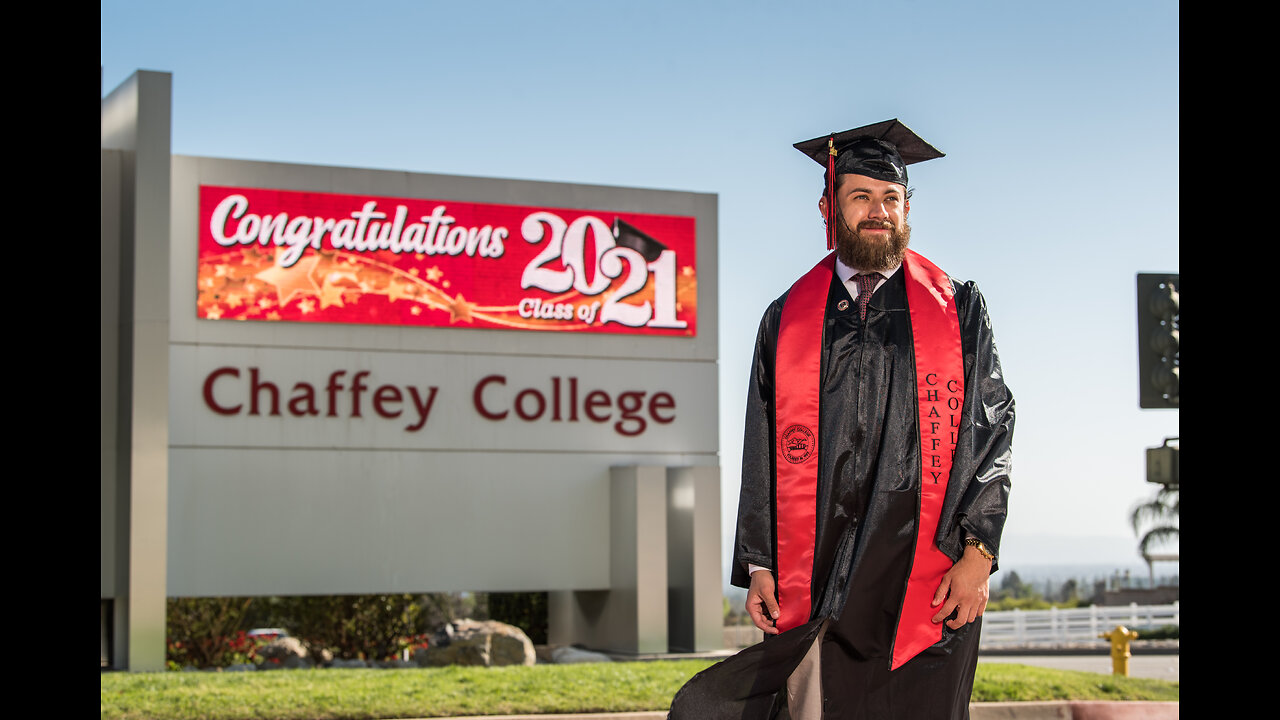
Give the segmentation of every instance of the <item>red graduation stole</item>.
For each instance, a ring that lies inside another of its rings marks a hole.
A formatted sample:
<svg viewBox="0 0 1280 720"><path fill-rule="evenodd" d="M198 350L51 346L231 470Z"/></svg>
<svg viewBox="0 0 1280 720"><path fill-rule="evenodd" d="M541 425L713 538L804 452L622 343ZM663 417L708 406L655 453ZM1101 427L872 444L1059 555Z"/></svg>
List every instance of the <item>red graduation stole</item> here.
<svg viewBox="0 0 1280 720"><path fill-rule="evenodd" d="M914 349L921 459L921 491L914 553L894 641L891 669L895 669L942 638L942 625L930 622L937 609L930 605L942 577L954 564L934 543L956 442L959 412L963 401L963 357L953 288L947 275L924 257L909 249L903 262ZM793 285L782 310L775 363L775 408L778 449L776 488L777 585L780 615L776 625L782 632L808 622L811 606L811 584L816 535L820 368L825 310L836 256L832 252Z"/></svg>

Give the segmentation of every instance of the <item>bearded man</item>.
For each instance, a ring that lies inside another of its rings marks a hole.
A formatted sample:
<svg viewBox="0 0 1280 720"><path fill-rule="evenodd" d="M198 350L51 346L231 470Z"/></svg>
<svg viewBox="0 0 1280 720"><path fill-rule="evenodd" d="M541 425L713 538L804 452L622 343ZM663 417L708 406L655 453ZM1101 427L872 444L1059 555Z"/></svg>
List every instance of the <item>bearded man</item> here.
<svg viewBox="0 0 1280 720"><path fill-rule="evenodd" d="M828 169L819 208L828 226L828 250L836 248L767 308L760 324L749 387L732 584L748 589L747 610L766 640L693 677L672 701L672 720L762 719L967 718L989 576L996 568L1009 491L1014 402L1004 381L983 297L974 283L955 281L911 248L906 165L944 156L895 119L794 145Z"/></svg>

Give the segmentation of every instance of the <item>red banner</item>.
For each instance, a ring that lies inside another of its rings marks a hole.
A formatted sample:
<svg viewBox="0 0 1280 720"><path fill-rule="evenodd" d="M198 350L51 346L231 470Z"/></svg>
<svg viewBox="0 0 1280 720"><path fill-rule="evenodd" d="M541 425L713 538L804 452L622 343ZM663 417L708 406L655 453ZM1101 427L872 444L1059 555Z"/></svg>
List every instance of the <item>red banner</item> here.
<svg viewBox="0 0 1280 720"><path fill-rule="evenodd" d="M694 217L228 187L201 186L197 318L342 323L694 336L696 332L696 238Z"/></svg>

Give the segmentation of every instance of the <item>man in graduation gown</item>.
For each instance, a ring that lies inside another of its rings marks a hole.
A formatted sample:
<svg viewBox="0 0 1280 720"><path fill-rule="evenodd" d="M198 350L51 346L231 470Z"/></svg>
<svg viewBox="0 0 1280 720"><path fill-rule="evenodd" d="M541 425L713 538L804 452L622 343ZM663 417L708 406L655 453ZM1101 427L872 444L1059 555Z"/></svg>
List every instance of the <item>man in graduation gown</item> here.
<svg viewBox="0 0 1280 720"><path fill-rule="evenodd" d="M827 189L819 204L828 225L828 255L765 310L757 338L748 394L739 511L731 583L748 589L747 609L766 639L693 677L672 701L671 720L762 719L967 718L989 576L996 568L1009 491L1014 402L1003 378L983 297L972 282L955 281L911 248L906 165L943 155L895 119L795 145L827 168Z"/></svg>

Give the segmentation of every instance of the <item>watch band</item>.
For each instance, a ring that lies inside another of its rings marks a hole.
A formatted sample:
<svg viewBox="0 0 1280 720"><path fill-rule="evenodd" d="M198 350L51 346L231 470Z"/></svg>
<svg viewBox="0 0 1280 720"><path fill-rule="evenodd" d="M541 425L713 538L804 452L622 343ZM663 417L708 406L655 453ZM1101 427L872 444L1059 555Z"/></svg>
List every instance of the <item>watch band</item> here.
<svg viewBox="0 0 1280 720"><path fill-rule="evenodd" d="M996 556L987 550L981 541L974 537L970 537L965 540L965 545L975 547L982 556L986 559L994 562Z"/></svg>

